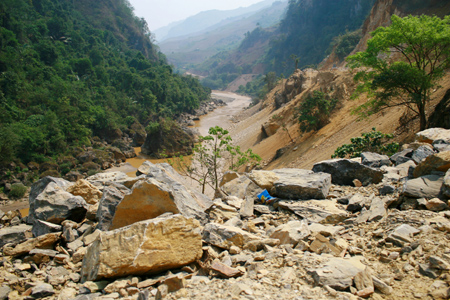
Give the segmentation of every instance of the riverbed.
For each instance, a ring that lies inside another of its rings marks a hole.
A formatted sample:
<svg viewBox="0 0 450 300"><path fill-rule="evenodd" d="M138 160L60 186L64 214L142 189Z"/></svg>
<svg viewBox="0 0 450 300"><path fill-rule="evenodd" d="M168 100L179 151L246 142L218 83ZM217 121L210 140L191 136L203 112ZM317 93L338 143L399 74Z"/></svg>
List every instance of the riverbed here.
<svg viewBox="0 0 450 300"><path fill-rule="evenodd" d="M251 97L244 96L229 92L217 91L212 91L212 97L223 100L227 105L218 108L204 116L201 116L199 121L195 122L195 126L199 131L200 135L204 136L207 135L210 127L218 126L227 129L233 124L232 118L251 104ZM155 159L141 153L141 148L137 147L135 150L137 156L126 160L126 162L119 167L114 167L105 171L108 172L119 171L127 173L128 176L135 177L136 169L146 161L150 161L153 163L160 163L167 162L167 159Z"/></svg>

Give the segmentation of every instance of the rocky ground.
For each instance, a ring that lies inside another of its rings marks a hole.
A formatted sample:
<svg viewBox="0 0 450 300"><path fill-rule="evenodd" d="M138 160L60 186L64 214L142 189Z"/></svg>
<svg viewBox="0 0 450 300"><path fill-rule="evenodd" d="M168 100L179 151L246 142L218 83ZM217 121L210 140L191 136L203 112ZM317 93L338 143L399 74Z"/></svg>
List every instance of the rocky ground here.
<svg viewBox="0 0 450 300"><path fill-rule="evenodd" d="M213 200L197 192L167 164L155 165L147 162L138 169L137 178L131 178L122 173L100 173L75 183L47 176L34 184L29 196L30 214L24 219L18 211L1 212L0 247L0 299L299 299L450 299L450 213L448 203L450 188L450 136L448 130L433 129L417 134L417 141L390 158L372 153L365 153L357 160L342 159L318 162L312 170L282 169L241 174L227 173L221 185L221 197ZM266 190L276 198L259 200L257 195Z"/></svg>

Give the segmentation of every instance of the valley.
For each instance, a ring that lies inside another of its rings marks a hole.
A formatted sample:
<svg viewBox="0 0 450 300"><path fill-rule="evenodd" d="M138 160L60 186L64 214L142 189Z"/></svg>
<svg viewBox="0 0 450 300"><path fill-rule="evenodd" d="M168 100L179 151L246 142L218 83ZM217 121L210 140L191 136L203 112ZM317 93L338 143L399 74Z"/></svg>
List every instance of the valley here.
<svg viewBox="0 0 450 300"><path fill-rule="evenodd" d="M5 0L0 5L0 299L111 300L205 300L316 299L355 300L450 299L450 4L445 1L369 0L313 0L266 1L228 11L210 10L157 30L159 47L144 18L137 17L129 1Z"/></svg>

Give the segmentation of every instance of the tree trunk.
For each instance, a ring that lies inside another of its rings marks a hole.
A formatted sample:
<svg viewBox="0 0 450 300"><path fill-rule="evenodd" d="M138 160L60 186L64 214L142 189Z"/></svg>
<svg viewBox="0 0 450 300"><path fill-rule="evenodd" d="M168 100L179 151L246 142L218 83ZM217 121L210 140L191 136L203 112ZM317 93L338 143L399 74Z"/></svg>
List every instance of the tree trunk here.
<svg viewBox="0 0 450 300"><path fill-rule="evenodd" d="M421 107L419 111L420 123L420 131L427 129L427 119L424 107L422 109Z"/></svg>

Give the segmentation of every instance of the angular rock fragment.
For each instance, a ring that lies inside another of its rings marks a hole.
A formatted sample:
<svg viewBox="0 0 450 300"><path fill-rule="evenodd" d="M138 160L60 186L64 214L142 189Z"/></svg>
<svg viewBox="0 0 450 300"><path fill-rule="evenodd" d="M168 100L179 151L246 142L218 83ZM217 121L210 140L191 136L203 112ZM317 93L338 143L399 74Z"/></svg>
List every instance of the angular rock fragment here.
<svg viewBox="0 0 450 300"><path fill-rule="evenodd" d="M0 248L9 243L16 244L20 243L24 241L32 236L31 229L32 231L32 226L21 224L19 225L10 227L8 227L0 229Z"/></svg>
<svg viewBox="0 0 450 300"><path fill-rule="evenodd" d="M448 171L447 171L444 177L444 181L443 183L442 190L443 194L449 198L450 198L450 170Z"/></svg>
<svg viewBox="0 0 450 300"><path fill-rule="evenodd" d="M273 233L270 236L271 239L276 239L280 240L280 244L291 244L294 248L298 242L311 234L306 221L302 220L303 221L291 221L285 224L281 225L274 229Z"/></svg>
<svg viewBox="0 0 450 300"><path fill-rule="evenodd" d="M439 128L430 128L416 133L416 138L418 142L423 142L431 144L435 141L438 140L443 140L447 142L448 143L450 143L450 131L449 129Z"/></svg>
<svg viewBox="0 0 450 300"><path fill-rule="evenodd" d="M59 232L62 230L62 226L60 225L47 222L40 220L36 220L33 225L33 226L32 230L33 236L37 237L43 235L54 232Z"/></svg>
<svg viewBox="0 0 450 300"><path fill-rule="evenodd" d="M313 222L325 224L336 224L341 222L348 217L348 212L337 207L336 201L328 200L311 200L309 201L302 201L298 203L291 203L287 201L280 201L278 204L279 207L291 211L303 219L305 219L309 222Z"/></svg>
<svg viewBox="0 0 450 300"><path fill-rule="evenodd" d="M312 170L315 172L322 172L331 174L333 184L343 185L347 185L352 186L355 179L357 179L365 186L372 183L376 184L380 182L383 178L383 173L379 170L372 168L351 160L347 159L330 159L332 160L323 161L315 164Z"/></svg>
<svg viewBox="0 0 450 300"><path fill-rule="evenodd" d="M337 290L344 290L350 287L353 283L353 278L360 272L365 270L365 266L359 262L357 256L351 260L344 259L340 258L331 258L326 262L322 264L322 266L317 269L310 268L310 272L316 284L323 286L327 285Z"/></svg>
<svg viewBox="0 0 450 300"><path fill-rule="evenodd" d="M81 271L82 281L94 280L132 275L140 275L150 273L156 273L165 270L178 268L193 262L202 257L202 242L199 221L179 215L174 215L167 217L161 217L136 223L113 231L102 232L97 240L90 245L84 258Z"/></svg>
<svg viewBox="0 0 450 300"><path fill-rule="evenodd" d="M436 171L441 172L447 172L450 167L450 151L445 151L428 156L425 160L418 164L413 173L414 177L420 177L425 175L429 175Z"/></svg>
<svg viewBox="0 0 450 300"><path fill-rule="evenodd" d="M258 170L253 170L252 172L248 174L248 177L260 187L269 191L271 190L275 182L279 180L280 177L276 173L272 171Z"/></svg>
<svg viewBox="0 0 450 300"><path fill-rule="evenodd" d="M380 168L383 166L389 166L391 163L389 157L386 155L382 155L377 153L369 152L364 152L360 154L362 159L362 164L373 168Z"/></svg>
<svg viewBox="0 0 450 300"><path fill-rule="evenodd" d="M405 183L403 187L402 194L408 197L419 198L435 198L440 196L441 190L444 180L442 176L436 175L426 175L419 178L409 180Z"/></svg>
<svg viewBox="0 0 450 300"><path fill-rule="evenodd" d="M80 196L89 204L94 205L92 204L97 204L102 196L102 192L96 187L86 180L80 179L82 180L79 180L73 185L67 188L68 192L75 196Z"/></svg>
<svg viewBox="0 0 450 300"><path fill-rule="evenodd" d="M435 153L432 146L428 144L418 147L416 150L415 149L411 158L417 164L419 164L431 155L435 154Z"/></svg>
<svg viewBox="0 0 450 300"><path fill-rule="evenodd" d="M211 270L216 272L222 276L226 278L230 278L242 276L243 274L243 272L235 268L230 267L224 264L217 260L214 260L210 267Z"/></svg>
<svg viewBox="0 0 450 300"><path fill-rule="evenodd" d="M202 236L204 241L220 248L229 250L232 246L236 246L240 248L243 248L245 244L251 241L260 240L258 236L247 232L235 227L228 226L215 223L208 223L203 230Z"/></svg>
<svg viewBox="0 0 450 300"><path fill-rule="evenodd" d="M295 177L282 177L276 182L271 190L271 194L279 198L284 199L296 200L323 199L327 197L331 184L331 178L330 174L323 173L322 172L304 175L299 175Z"/></svg>
<svg viewBox="0 0 450 300"><path fill-rule="evenodd" d="M10 256L17 256L22 255L28 253L34 249L52 249L54 244L60 239L61 233L48 233L50 234L43 235L36 238L29 239L26 241L13 247L5 247L3 250L4 254Z"/></svg>

